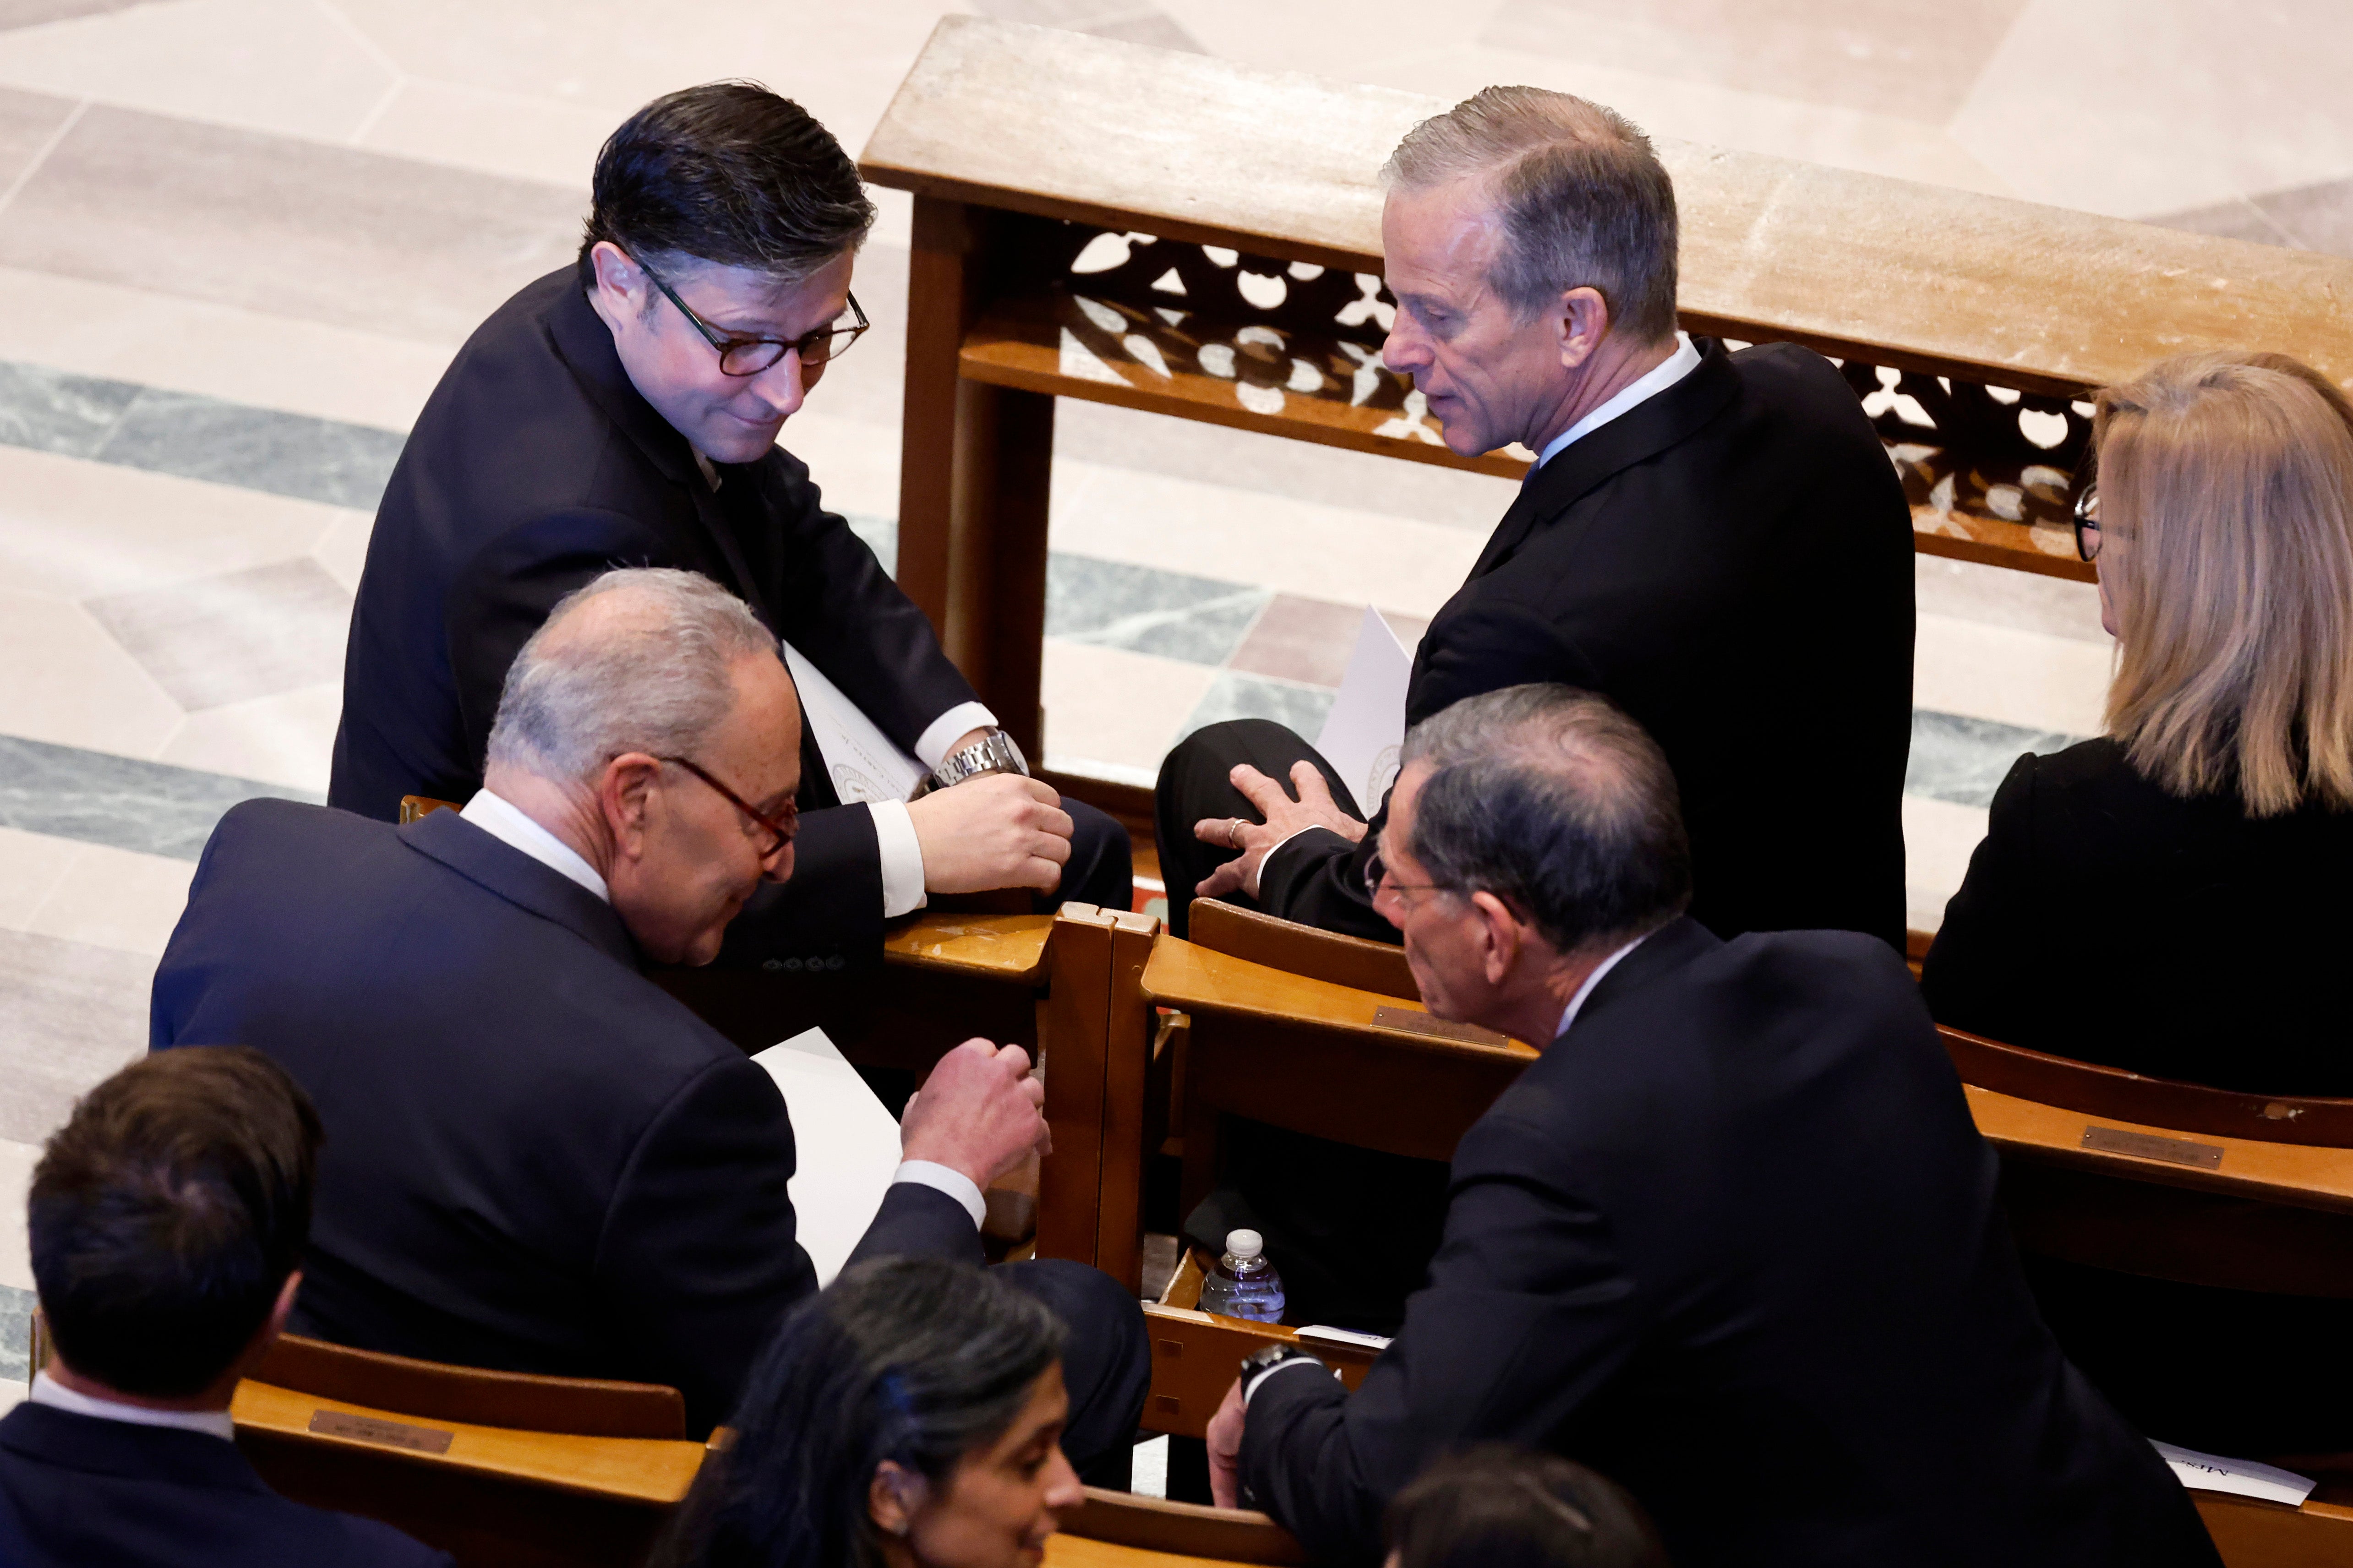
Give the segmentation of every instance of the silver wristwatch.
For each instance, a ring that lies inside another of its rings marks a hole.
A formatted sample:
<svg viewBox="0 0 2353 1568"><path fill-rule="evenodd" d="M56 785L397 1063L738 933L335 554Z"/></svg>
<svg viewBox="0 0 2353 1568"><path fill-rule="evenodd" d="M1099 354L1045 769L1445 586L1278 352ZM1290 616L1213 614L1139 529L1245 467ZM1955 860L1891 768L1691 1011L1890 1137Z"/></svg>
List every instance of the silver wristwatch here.
<svg viewBox="0 0 2353 1568"><path fill-rule="evenodd" d="M1031 772L1020 749L1009 734L1000 729L991 731L979 741L945 757L931 773L929 788L947 788L985 774L1009 773L1027 776Z"/></svg>

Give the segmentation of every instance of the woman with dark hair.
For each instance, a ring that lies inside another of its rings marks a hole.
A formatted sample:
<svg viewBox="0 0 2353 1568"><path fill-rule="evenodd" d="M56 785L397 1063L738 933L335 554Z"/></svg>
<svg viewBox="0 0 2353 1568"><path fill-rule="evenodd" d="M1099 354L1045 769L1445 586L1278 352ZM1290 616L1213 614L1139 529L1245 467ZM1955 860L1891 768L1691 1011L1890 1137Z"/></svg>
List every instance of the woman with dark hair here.
<svg viewBox="0 0 2353 1568"><path fill-rule="evenodd" d="M1664 1549L1641 1504L1615 1483L1562 1457L1491 1443L1438 1460L1390 1503L1385 1519L1390 1551L1384 1568L1669 1568Z"/></svg>
<svg viewBox="0 0 2353 1568"><path fill-rule="evenodd" d="M1031 1568L1062 1516L1084 1500L1080 1480L1059 1446L1069 1405L1060 1373L1064 1327L1043 1303L978 1268L912 1256L857 1265L789 1315L754 1368L735 1415L733 1444L707 1463L654 1562L665 1568Z"/></svg>

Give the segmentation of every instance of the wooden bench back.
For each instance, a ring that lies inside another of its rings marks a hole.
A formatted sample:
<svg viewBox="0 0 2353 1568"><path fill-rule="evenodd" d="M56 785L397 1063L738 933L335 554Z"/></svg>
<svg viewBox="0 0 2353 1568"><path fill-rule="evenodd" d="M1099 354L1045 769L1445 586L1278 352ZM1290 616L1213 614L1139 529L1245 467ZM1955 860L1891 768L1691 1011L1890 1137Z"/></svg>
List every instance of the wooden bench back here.
<svg viewBox="0 0 2353 1568"><path fill-rule="evenodd" d="M1942 1026L1938 1031L1964 1082L2024 1100L2183 1132L2334 1149L2353 1149L2353 1100L2251 1095L2141 1075L2007 1045Z"/></svg>
<svg viewBox="0 0 2353 1568"><path fill-rule="evenodd" d="M1263 1512L1208 1507L1088 1487L1084 1505L1061 1523L1062 1535L1124 1547L1135 1551L1224 1563L1278 1565L1305 1564L1310 1560L1298 1541Z"/></svg>
<svg viewBox="0 0 2353 1568"><path fill-rule="evenodd" d="M285 1334L275 1342L253 1374L255 1381L332 1400L410 1414L419 1418L580 1436L678 1440L686 1436L684 1404L679 1391L669 1386L607 1380L575 1379L484 1370L350 1348L311 1338Z"/></svg>
<svg viewBox="0 0 2353 1568"><path fill-rule="evenodd" d="M1215 900L1204 899L1193 902L1189 917L1189 940L1198 946L1267 967L1358 990L1419 1002L1420 995L1400 946L1331 932Z"/></svg>

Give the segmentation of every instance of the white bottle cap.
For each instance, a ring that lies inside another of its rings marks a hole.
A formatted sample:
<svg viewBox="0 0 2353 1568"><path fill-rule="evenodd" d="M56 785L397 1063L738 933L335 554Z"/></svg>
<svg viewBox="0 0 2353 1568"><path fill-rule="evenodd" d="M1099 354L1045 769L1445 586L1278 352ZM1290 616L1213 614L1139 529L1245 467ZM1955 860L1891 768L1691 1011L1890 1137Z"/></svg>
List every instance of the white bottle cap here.
<svg viewBox="0 0 2353 1568"><path fill-rule="evenodd" d="M1259 1257L1263 1249L1263 1238L1256 1230L1239 1228L1229 1232L1226 1239L1226 1252L1239 1259L1247 1260Z"/></svg>

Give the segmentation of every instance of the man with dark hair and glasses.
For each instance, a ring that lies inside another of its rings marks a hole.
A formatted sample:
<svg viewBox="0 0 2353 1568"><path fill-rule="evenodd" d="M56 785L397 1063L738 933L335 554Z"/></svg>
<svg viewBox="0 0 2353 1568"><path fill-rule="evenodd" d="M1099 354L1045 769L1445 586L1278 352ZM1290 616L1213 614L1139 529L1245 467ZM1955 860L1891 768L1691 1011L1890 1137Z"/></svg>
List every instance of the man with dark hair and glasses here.
<svg viewBox="0 0 2353 1568"><path fill-rule="evenodd" d="M802 973L877 957L881 924L938 895L1017 888L1124 909L1132 897L1130 846L1118 824L1031 777L1019 750L945 656L930 624L840 517L826 510L806 466L775 444L786 421L870 325L850 279L874 211L843 148L797 105L752 83L719 81L659 98L618 128L600 151L577 264L526 286L463 346L417 421L381 504L352 621L329 804L390 821L406 794L464 801L479 787L501 682L517 651L563 595L613 566L680 567L724 585L942 784L914 800L842 801L833 772L804 730L795 882L762 891L731 933L729 960Z"/></svg>
<svg viewBox="0 0 2353 1568"><path fill-rule="evenodd" d="M794 1125L770 1075L641 973L643 963L709 963L731 922L761 889L793 878L807 821L797 811L799 710L773 634L741 600L705 578L671 568L610 572L561 601L512 662L487 747L486 781L464 806L401 827L297 802L250 801L226 814L207 847L153 984L153 1047L244 1043L264 1050L310 1092L329 1131L296 1331L364 1349L511 1371L637 1380L679 1387L696 1431L723 1420L766 1333L818 1281L796 1233ZM854 1256L916 1253L981 1262L982 1189L1044 1142L1040 1089L1023 1050L974 1038L944 1057L901 1123L903 1163ZM1150 1373L1137 1307L1120 1284L1084 1265L1045 1259L1009 1266L1008 1280L1051 1304L1070 1326L1073 1460L1123 1466Z"/></svg>

